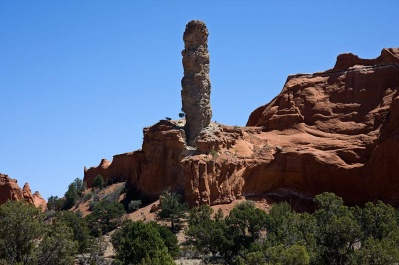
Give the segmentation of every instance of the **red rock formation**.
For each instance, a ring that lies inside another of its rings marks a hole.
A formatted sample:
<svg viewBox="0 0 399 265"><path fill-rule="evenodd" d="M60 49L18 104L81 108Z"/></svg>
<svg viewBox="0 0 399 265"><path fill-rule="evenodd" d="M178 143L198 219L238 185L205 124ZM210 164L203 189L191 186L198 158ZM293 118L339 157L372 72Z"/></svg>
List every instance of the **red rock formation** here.
<svg viewBox="0 0 399 265"><path fill-rule="evenodd" d="M47 203L46 201L41 195L38 191L35 191L32 196L34 205L36 206L34 207L40 207L44 210L43 211L47 209Z"/></svg>
<svg viewBox="0 0 399 265"><path fill-rule="evenodd" d="M21 189L17 183L17 180L9 178L7 175L3 174L0 173L0 204L2 204L8 200L23 200L29 203L34 204L34 199L32 194L28 183L25 183L25 184L22 190Z"/></svg>
<svg viewBox="0 0 399 265"><path fill-rule="evenodd" d="M31 204L35 204L34 203L31 190L30 187L28 183L25 183L22 190L22 194L25 201Z"/></svg>
<svg viewBox="0 0 399 265"><path fill-rule="evenodd" d="M325 191L332 191L353 202L375 199L381 199L392 202L398 202L399 174L394 172L399 160L397 135L399 110L396 105L399 90L399 49L383 49L380 57L370 60L361 59L351 54L339 55L334 69L325 72L308 75L298 75L289 77L282 91L272 102L255 110L250 116L247 126L261 126L272 141L273 135L285 135L279 138L286 140L284 151L280 155L282 159L293 158L304 165L296 172L303 180L297 190L306 191L312 195ZM281 163L283 180L290 174L286 168L294 165L289 160ZM303 155L310 156L310 160L302 159Z"/></svg>
<svg viewBox="0 0 399 265"><path fill-rule="evenodd" d="M99 166L90 168L84 172L84 180L89 188L92 186L92 181L94 177L100 174L107 180L128 181L128 186L136 188L142 191L147 195L151 197L158 197L161 192L166 189L176 190L182 186L182 176L179 163L182 158L181 155L186 154L185 133L183 127L175 124L174 122L163 120L153 126L143 130L144 136L143 149L131 153L127 153L114 156L112 163L103 159Z"/></svg>
<svg viewBox="0 0 399 265"><path fill-rule="evenodd" d="M146 194L154 197L166 189L184 191L186 200L191 204L213 204L230 202L242 196L291 193L308 198L325 191L334 192L349 202L357 203L369 200L381 199L393 203L399 203L399 175L396 171L399 165L399 49L384 49L380 57L370 60L361 59L354 55L340 55L334 68L325 72L289 76L281 93L269 103L255 110L250 116L246 127L231 127L213 123L198 136L196 149L185 145L184 124L171 121L162 121L144 130L143 150L120 155L123 159L115 157L111 165L90 169L85 172L85 180L89 180L100 171L108 178L115 176L128 181L131 186Z"/></svg>
<svg viewBox="0 0 399 265"><path fill-rule="evenodd" d="M111 163L111 162L106 159L102 159L100 163L97 167L92 167L88 169L85 166L84 171L84 183L85 181L87 187L90 188L92 187L92 183L94 179L97 175L102 175L105 181L108 181L109 178L108 177L107 170Z"/></svg>
<svg viewBox="0 0 399 265"><path fill-rule="evenodd" d="M23 198L22 192L20 187L18 186L17 181L17 180L9 178L8 176L4 174L0 174L0 205L8 200L22 200Z"/></svg>

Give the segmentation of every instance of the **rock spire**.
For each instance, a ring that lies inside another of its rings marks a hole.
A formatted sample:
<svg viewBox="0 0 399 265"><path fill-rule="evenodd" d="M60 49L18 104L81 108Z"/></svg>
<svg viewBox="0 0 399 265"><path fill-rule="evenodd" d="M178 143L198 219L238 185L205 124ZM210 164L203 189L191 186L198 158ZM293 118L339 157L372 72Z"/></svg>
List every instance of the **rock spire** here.
<svg viewBox="0 0 399 265"><path fill-rule="evenodd" d="M187 143L190 145L195 145L195 141L201 130L209 125L212 116L212 112L210 104L210 97L211 87L209 75L209 57L207 40L208 42L208 31L204 22L197 20L192 20L187 25L183 37L185 48L182 52L183 59L182 60L184 71L184 76L181 81L182 85L182 89L181 93L182 97L182 109L185 113L186 117L186 121L185 130L187 138Z"/></svg>

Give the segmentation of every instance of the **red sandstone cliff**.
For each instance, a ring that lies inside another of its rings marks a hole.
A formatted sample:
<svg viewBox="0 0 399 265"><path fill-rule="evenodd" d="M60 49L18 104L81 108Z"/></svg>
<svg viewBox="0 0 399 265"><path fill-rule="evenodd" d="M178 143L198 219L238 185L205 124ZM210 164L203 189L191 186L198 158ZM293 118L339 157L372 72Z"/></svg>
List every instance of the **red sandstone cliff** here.
<svg viewBox="0 0 399 265"><path fill-rule="evenodd" d="M213 123L200 133L196 149L187 146L182 121L162 121L144 130L144 138L142 150L115 156L112 163L103 161L100 166L86 170L84 178L90 188L92 180L98 173L109 179L127 180L130 186L150 196L158 196L164 189L184 191L186 200L192 204L206 203L211 204L229 202L240 196L244 196L291 192L308 198L325 191L334 192L348 201L354 203L377 199L399 203L399 174L396 170L399 166L399 49L384 49L379 58L368 60L359 58L352 54L339 55L334 68L324 72L289 76L280 94L269 103L256 109L250 116L246 127L231 127Z"/></svg>
<svg viewBox="0 0 399 265"><path fill-rule="evenodd" d="M37 207L41 206L46 208L46 202L37 191L33 196L30 188L28 183L25 184L22 190L17 183L17 180L9 178L7 175L0 173L0 204L2 204L8 200L14 200L25 201L28 203L33 204Z"/></svg>

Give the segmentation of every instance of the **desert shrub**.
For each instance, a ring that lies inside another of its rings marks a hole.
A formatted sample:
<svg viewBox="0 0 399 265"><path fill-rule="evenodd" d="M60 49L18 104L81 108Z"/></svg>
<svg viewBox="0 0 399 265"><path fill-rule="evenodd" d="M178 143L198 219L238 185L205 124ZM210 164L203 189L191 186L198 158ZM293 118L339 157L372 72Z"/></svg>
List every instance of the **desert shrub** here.
<svg viewBox="0 0 399 265"><path fill-rule="evenodd" d="M246 201L236 205L232 210L226 220L226 223L229 227L239 229L243 241L247 241L251 243L258 239L262 231L265 231L266 226L270 221L271 218L262 210L256 208L254 202L250 201Z"/></svg>
<svg viewBox="0 0 399 265"><path fill-rule="evenodd" d="M149 225L154 226L152 227L156 228L168 250L168 253L173 257L178 257L179 253L179 248L178 241L176 236L168 227L160 225L155 222L149 222Z"/></svg>
<svg viewBox="0 0 399 265"><path fill-rule="evenodd" d="M121 194L121 191L124 189L123 185L122 187L118 187L116 188L112 191L106 195L104 197L102 200L107 200L112 203L113 202L118 201Z"/></svg>
<svg viewBox="0 0 399 265"><path fill-rule="evenodd" d="M107 200L102 200L96 204L91 214L89 214L86 218L90 228L92 235L97 237L113 230L121 223L121 217L125 212L124 208L122 204L118 202L110 202Z"/></svg>
<svg viewBox="0 0 399 265"><path fill-rule="evenodd" d="M93 193L92 192L88 192L85 194L84 195L82 199L83 202L87 202L89 200L93 197Z"/></svg>
<svg viewBox="0 0 399 265"><path fill-rule="evenodd" d="M92 199L89 203L89 210L92 211L93 211L96 206L99 202L100 200L100 196L96 193L95 193Z"/></svg>
<svg viewBox="0 0 399 265"><path fill-rule="evenodd" d="M90 240L89 247L84 255L79 256L78 260L78 264L81 265L114 265L121 264L113 260L112 262L104 258L104 254L107 247L107 243L104 238L105 237L99 236L101 237L95 238Z"/></svg>
<svg viewBox="0 0 399 265"><path fill-rule="evenodd" d="M73 240L77 242L78 242L78 249L80 253L82 253L88 249L90 240L91 240L89 227L88 226L87 221L83 218L80 217L76 214L72 212L66 211L64 211L57 214L56 219L58 222L62 222L63 223L72 230L73 236Z"/></svg>
<svg viewBox="0 0 399 265"><path fill-rule="evenodd" d="M83 193L86 188L86 186L82 179L78 178L76 178L72 183L72 184L75 188L79 196L82 196Z"/></svg>
<svg viewBox="0 0 399 265"><path fill-rule="evenodd" d="M72 208L76 203L79 197L79 195L75 185L73 184L75 183L71 183L68 187L68 189L64 196L65 197L64 202L62 208L64 210L68 210Z"/></svg>
<svg viewBox="0 0 399 265"><path fill-rule="evenodd" d="M219 154L218 153L215 149L212 148L209 152L209 153L212 157L214 160L218 158Z"/></svg>
<svg viewBox="0 0 399 265"><path fill-rule="evenodd" d="M143 258L139 264L140 265L160 265L158 264L167 265L174 265L176 264L171 256L170 256L165 248L162 248L153 252L151 255L147 254L144 259Z"/></svg>
<svg viewBox="0 0 399 265"><path fill-rule="evenodd" d="M55 218L52 222L44 222L43 215L40 209L36 208L32 205L16 201L9 201L0 206L0 258L12 265L17 264L42 264L44 265L73 264L77 247L77 243L73 238L73 230L63 222L61 222Z"/></svg>
<svg viewBox="0 0 399 265"><path fill-rule="evenodd" d="M178 221L182 218L187 211L188 208L186 204L182 203L182 200L180 195L176 193L170 192L166 192L166 191L161 195L160 204L160 211L158 212L158 216L159 218L168 220L171 222L171 226L172 230L175 230L175 226Z"/></svg>
<svg viewBox="0 0 399 265"><path fill-rule="evenodd" d="M142 204L141 200L133 200L129 203L128 207L128 211L130 212L133 212L139 209Z"/></svg>
<svg viewBox="0 0 399 265"><path fill-rule="evenodd" d="M171 255L170 255L158 230L154 224L145 223L141 221L135 222L128 222L123 225L121 229L116 231L113 235L111 241L116 251L116 258L123 264L174 264Z"/></svg>
<svg viewBox="0 0 399 265"><path fill-rule="evenodd" d="M59 196L50 196L48 199L47 208L48 210L59 211L62 209L63 205L63 199L58 197Z"/></svg>
<svg viewBox="0 0 399 265"><path fill-rule="evenodd" d="M297 245L293 245L289 247L286 247L282 245L272 247L268 248L266 252L266 256L270 264L274 264L295 265L308 265L310 261L309 256L305 247Z"/></svg>
<svg viewBox="0 0 399 265"><path fill-rule="evenodd" d="M48 229L37 248L36 253L32 259L36 261L32 264L50 265L63 264L61 265L74 264L75 259L74 255L77 249L77 242L73 238L73 233L72 229L62 222L55 222L46 228Z"/></svg>
<svg viewBox="0 0 399 265"><path fill-rule="evenodd" d="M35 248L36 244L35 243L41 238L44 231L44 227L43 216L40 210L29 204L17 201L8 201L0 206L0 258L2 258L8 262L8 264L26 264L34 255Z"/></svg>
<svg viewBox="0 0 399 265"><path fill-rule="evenodd" d="M228 238L226 237L228 232L226 224L223 217L219 212L219 216L215 216L212 219L213 209L206 205L203 205L198 208L194 208L190 210L188 221L189 225L186 231L186 236L188 237L189 241L198 251L204 255L211 253L215 257L217 253L222 253L225 249L226 243L230 242Z"/></svg>
<svg viewBox="0 0 399 265"><path fill-rule="evenodd" d="M92 183L92 187L95 188L100 189L100 190L104 188L105 186L105 184L104 179L102 175L98 175L93 179Z"/></svg>

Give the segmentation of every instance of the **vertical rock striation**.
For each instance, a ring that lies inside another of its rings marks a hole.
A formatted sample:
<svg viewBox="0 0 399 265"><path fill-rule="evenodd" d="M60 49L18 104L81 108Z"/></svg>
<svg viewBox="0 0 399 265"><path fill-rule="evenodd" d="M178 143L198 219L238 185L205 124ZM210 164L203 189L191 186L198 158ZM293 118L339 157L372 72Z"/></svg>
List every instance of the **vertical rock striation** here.
<svg viewBox="0 0 399 265"><path fill-rule="evenodd" d="M211 86L209 76L209 57L207 41L208 39L208 31L205 24L201 21L193 20L187 24L183 37L185 48L182 52L183 59L182 60L184 71L184 76L181 82L182 84L182 89L181 93L182 97L182 109L186 115L186 121L185 130L187 137L187 143L190 145L195 145L195 141L201 130L209 125L211 120L212 112L210 104L210 98Z"/></svg>

